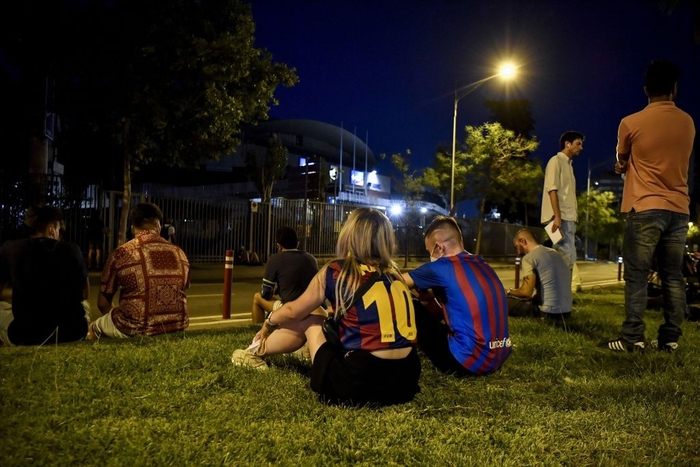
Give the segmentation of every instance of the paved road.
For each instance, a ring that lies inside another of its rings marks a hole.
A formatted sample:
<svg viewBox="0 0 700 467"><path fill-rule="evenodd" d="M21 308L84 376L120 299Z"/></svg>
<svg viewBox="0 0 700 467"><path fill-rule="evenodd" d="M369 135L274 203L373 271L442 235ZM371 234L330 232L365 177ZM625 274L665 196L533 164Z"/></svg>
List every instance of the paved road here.
<svg viewBox="0 0 700 467"><path fill-rule="evenodd" d="M231 319L222 320L222 308L224 292L224 271L223 264L207 264L205 265L193 265L191 285L187 292L191 320L190 329L196 329L226 326L246 325L251 323L250 309L253 294L260 290L261 281L265 266L234 266L231 288ZM599 287L617 286L621 284L618 280L618 264L610 262L586 262L580 261L578 265L584 290ZM491 262L491 263L505 287L515 287L515 267L513 263ZM100 316L96 305L99 288L99 273L90 272L91 287L90 300L93 318ZM410 262L406 270L418 267L421 263Z"/></svg>

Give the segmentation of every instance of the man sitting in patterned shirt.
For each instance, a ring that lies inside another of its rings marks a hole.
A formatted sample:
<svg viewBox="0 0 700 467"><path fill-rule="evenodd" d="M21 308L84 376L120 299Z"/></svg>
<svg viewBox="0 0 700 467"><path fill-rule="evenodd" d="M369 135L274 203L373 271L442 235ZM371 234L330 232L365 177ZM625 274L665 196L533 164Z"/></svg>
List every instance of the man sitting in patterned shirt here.
<svg viewBox="0 0 700 467"><path fill-rule="evenodd" d="M110 337L121 338L144 335L153 335L184 330L189 323L185 291L189 285L189 261L181 249L160 236L163 214L157 206L151 203L140 203L133 207L130 214L133 234L135 238L116 249L106 263L102 274L98 307L103 315L89 325L88 338ZM113 308L113 297L120 289L119 304Z"/></svg>

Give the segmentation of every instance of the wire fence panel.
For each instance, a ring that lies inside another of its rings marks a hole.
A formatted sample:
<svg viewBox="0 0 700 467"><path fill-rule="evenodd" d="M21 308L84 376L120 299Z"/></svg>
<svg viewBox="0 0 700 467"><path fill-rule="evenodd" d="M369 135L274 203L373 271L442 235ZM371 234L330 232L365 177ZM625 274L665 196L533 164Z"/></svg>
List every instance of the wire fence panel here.
<svg viewBox="0 0 700 467"><path fill-rule="evenodd" d="M270 255L276 252L276 232L279 227L286 226L294 228L299 236L299 247L321 259L333 258L339 232L350 212L360 206L325 203L316 201L276 199L269 203L265 203L219 198L190 198L147 195L133 192L130 203L151 202L159 206L166 219L173 219L177 242L183 249L192 263L222 262L226 251L243 248L256 254L260 262L265 262ZM105 256L117 247L119 222L123 200L121 192L100 190L98 185L90 185L60 177L9 177L2 174L0 178L0 242L27 235L22 223L27 208L34 204L45 203L61 207L64 215L64 239L77 244L85 254L89 245L88 226L91 215L97 213L107 230L102 247ZM403 217L390 215L397 239L396 261L427 260L429 253L425 250L423 236L426 225L433 220L417 213L405 213ZM480 255L491 258L515 257L512 239L522 225L490 222L483 222ZM478 220L458 219L462 229L466 249L474 253L476 244ZM532 228L538 238L545 239L542 228ZM127 226L127 239L134 237Z"/></svg>

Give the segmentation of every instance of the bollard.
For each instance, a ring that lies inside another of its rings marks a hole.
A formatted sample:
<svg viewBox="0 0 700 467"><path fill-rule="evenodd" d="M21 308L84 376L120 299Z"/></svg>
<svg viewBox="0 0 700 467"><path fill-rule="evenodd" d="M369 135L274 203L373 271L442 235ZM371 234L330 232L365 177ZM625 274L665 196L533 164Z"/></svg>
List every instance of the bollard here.
<svg viewBox="0 0 700 467"><path fill-rule="evenodd" d="M622 272L623 258L622 256L618 256L617 262L618 264L618 279L616 280L621 281L622 279Z"/></svg>
<svg viewBox="0 0 700 467"><path fill-rule="evenodd" d="M234 254L233 250L226 250L225 258L224 287L222 311L222 319L230 319L231 315L231 289Z"/></svg>
<svg viewBox="0 0 700 467"><path fill-rule="evenodd" d="M521 257L520 256L516 256L515 261L515 284L514 288L517 289L519 288L520 272L521 261Z"/></svg>

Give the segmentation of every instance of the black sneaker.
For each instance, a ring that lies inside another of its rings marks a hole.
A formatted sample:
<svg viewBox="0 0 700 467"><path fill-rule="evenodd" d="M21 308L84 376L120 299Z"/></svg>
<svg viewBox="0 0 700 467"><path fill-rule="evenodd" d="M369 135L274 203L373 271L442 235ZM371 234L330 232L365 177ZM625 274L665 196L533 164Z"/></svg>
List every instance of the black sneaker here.
<svg viewBox="0 0 700 467"><path fill-rule="evenodd" d="M661 350L667 352L667 353L671 353L677 350L678 346L677 342L667 342L663 344L660 345L658 340L652 340L650 343L650 347L657 350Z"/></svg>
<svg viewBox="0 0 700 467"><path fill-rule="evenodd" d="M627 342L623 337L607 342L607 346L609 350L620 352L627 352L644 351L645 345L643 341L632 343Z"/></svg>

